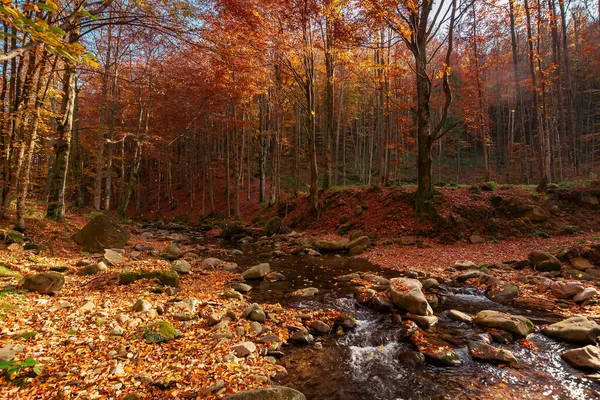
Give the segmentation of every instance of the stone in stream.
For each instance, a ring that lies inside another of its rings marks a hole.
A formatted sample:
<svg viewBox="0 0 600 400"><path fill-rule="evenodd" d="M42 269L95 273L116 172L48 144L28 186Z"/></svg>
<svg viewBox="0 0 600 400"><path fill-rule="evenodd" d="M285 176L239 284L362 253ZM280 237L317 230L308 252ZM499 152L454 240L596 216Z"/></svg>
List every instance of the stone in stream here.
<svg viewBox="0 0 600 400"><path fill-rule="evenodd" d="M522 337L525 337L534 331L534 324L528 319L522 316L510 314L492 310L483 310L476 314L473 319L474 324L491 328L496 328L508 331Z"/></svg>
<svg viewBox="0 0 600 400"><path fill-rule="evenodd" d="M534 266L536 270L541 272L550 271L561 270L561 264L560 260L553 255L547 252L537 250L530 253L528 258L530 263Z"/></svg>
<svg viewBox="0 0 600 400"><path fill-rule="evenodd" d="M117 248L122 249L130 238L130 233L125 229L113 222L108 216L102 214L95 217L71 238L78 244L83 247L83 250L90 253L100 252L104 249L109 248Z"/></svg>
<svg viewBox="0 0 600 400"><path fill-rule="evenodd" d="M65 279L62 274L55 272L45 272L40 274L29 275L24 278L22 284L23 289L26 289L30 291L34 291L41 294L54 294L60 291L64 285Z"/></svg>
<svg viewBox="0 0 600 400"><path fill-rule="evenodd" d="M375 290L367 288L363 286L360 286L355 288L354 292L356 299L359 304L367 304L377 293Z"/></svg>
<svg viewBox="0 0 600 400"><path fill-rule="evenodd" d="M383 311L381 312L389 311L393 306L393 304L386 298L380 295L375 295L371 300L368 305L371 308L377 311Z"/></svg>
<svg viewBox="0 0 600 400"><path fill-rule="evenodd" d="M314 245L318 250L323 251L340 251L346 249L346 245L349 243L349 239L342 239L338 241L335 241L317 240Z"/></svg>
<svg viewBox="0 0 600 400"><path fill-rule="evenodd" d="M404 352L398 355L398 360L402 365L409 366L417 366L425 363L425 357L422 353L414 351Z"/></svg>
<svg viewBox="0 0 600 400"><path fill-rule="evenodd" d="M278 272L270 272L264 276L264 279L269 282L275 282L282 281L286 280L286 276Z"/></svg>
<svg viewBox="0 0 600 400"><path fill-rule="evenodd" d="M356 256L361 254L364 253L365 249L365 247L361 246L355 246L351 248L350 247L349 254L351 256Z"/></svg>
<svg viewBox="0 0 600 400"><path fill-rule="evenodd" d="M453 320L460 322L472 323L472 317L469 315L463 312L456 310L452 309L448 311L448 317Z"/></svg>
<svg viewBox="0 0 600 400"><path fill-rule="evenodd" d="M495 347L480 341L468 341L468 348L470 353L473 358L481 360L502 363L515 363L518 361L515 357L510 351L500 348Z"/></svg>
<svg viewBox="0 0 600 400"><path fill-rule="evenodd" d="M474 269L478 269L480 267L479 266L471 261L467 261L465 262L459 262L455 263L454 268L459 271L462 271Z"/></svg>
<svg viewBox="0 0 600 400"><path fill-rule="evenodd" d="M510 284L504 284L501 286L495 286L485 294L491 300L498 303L503 304L508 304L520 295L519 289L516 285Z"/></svg>
<svg viewBox="0 0 600 400"><path fill-rule="evenodd" d="M600 348L594 345L589 345L582 348L574 349L567 351L560 356L571 365L575 367L582 368L588 368L593 369L600 370Z"/></svg>
<svg viewBox="0 0 600 400"><path fill-rule="evenodd" d="M581 316L575 316L559 322L549 325L542 330L544 334L550 337L570 342L585 343L595 344L598 336L600 336L600 326L593 321Z"/></svg>
<svg viewBox="0 0 600 400"><path fill-rule="evenodd" d="M414 314L407 313L404 317L405 319L413 321L417 324L420 328L427 329L437 324L438 323L438 319L435 315L430 316L412 315Z"/></svg>
<svg viewBox="0 0 600 400"><path fill-rule="evenodd" d="M267 263L262 263L248 269L241 274L243 278L248 280L257 279L262 279L266 274L270 272L270 265Z"/></svg>
<svg viewBox="0 0 600 400"><path fill-rule="evenodd" d="M554 296L560 299L566 299L572 297L577 294L584 290L584 286L580 282L576 281L556 281L551 285L550 289Z"/></svg>
<svg viewBox="0 0 600 400"><path fill-rule="evenodd" d="M309 326L311 330L312 330L317 333L322 334L326 334L330 332L331 331L331 327L329 325L322 321L318 320L311 322Z"/></svg>
<svg viewBox="0 0 600 400"><path fill-rule="evenodd" d="M239 292L243 293L247 293L251 291L252 290L252 286L249 285L241 282L231 282L229 285L231 288Z"/></svg>
<svg viewBox="0 0 600 400"><path fill-rule="evenodd" d="M585 270L590 269L594 268L594 266L591 262L584 258L580 257L577 257L570 260L571 265L577 270L582 271L587 271Z"/></svg>
<svg viewBox="0 0 600 400"><path fill-rule="evenodd" d="M433 315L433 311L428 302L422 290L422 285L417 279L403 278L395 278L390 280L390 294L392 302L398 307L417 315L423 315L428 316Z"/></svg>
<svg viewBox="0 0 600 400"><path fill-rule="evenodd" d="M341 282L349 282L353 280L354 279L359 279L360 277L361 276L357 273L351 273L344 275L335 277L334 280Z"/></svg>
<svg viewBox="0 0 600 400"><path fill-rule="evenodd" d="M273 386L271 387L241 392L226 397L222 400L306 400L306 397L300 392L294 389L282 386Z"/></svg>
<svg viewBox="0 0 600 400"><path fill-rule="evenodd" d="M315 296L319 293L319 289L313 287L309 287L307 288L299 289L290 294L290 296L295 297L311 297Z"/></svg>
<svg viewBox="0 0 600 400"><path fill-rule="evenodd" d="M481 274L482 274L480 271L476 270L469 270L467 271L462 273L456 276L454 279L458 281L465 281L467 280L476 278L480 278Z"/></svg>
<svg viewBox="0 0 600 400"><path fill-rule="evenodd" d="M293 334L290 336L289 341L302 344L309 344L313 343L314 339L312 335L307 331L307 330L303 329L297 331Z"/></svg>
<svg viewBox="0 0 600 400"><path fill-rule="evenodd" d="M422 281L423 288L426 290L430 289L434 289L439 287L439 283L436 279L432 278L430 278Z"/></svg>
<svg viewBox="0 0 600 400"><path fill-rule="evenodd" d="M345 246L347 249L351 249L357 246L361 246L363 249L369 246L370 244L370 240L368 236L361 236L347 243Z"/></svg>
<svg viewBox="0 0 600 400"><path fill-rule="evenodd" d="M461 364L461 359L458 354L453 351L449 346L438 344L430 340L423 331L418 328L413 328L409 334L409 340L416 347L419 352L423 353L425 357L433 361L434 363L446 366L453 366Z"/></svg>

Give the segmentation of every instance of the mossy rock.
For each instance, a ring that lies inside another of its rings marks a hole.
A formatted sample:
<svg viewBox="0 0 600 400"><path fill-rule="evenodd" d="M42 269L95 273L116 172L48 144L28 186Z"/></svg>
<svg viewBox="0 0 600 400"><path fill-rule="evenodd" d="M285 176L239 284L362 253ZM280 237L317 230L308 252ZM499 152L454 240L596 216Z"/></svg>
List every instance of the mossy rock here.
<svg viewBox="0 0 600 400"><path fill-rule="evenodd" d="M172 271L160 270L162 271L142 271L138 272L134 271L124 271L119 274L118 281L121 284L130 284L138 280L143 279L157 279L163 287L164 286L179 287L179 278L176 272Z"/></svg>
<svg viewBox="0 0 600 400"><path fill-rule="evenodd" d="M162 320L145 326L140 329L142 336L145 341L150 344L161 343L177 338L181 336L181 332L176 329L167 321Z"/></svg>
<svg viewBox="0 0 600 400"><path fill-rule="evenodd" d="M189 224L191 219L189 214L182 214L175 216L173 219L174 222L184 224Z"/></svg>
<svg viewBox="0 0 600 400"><path fill-rule="evenodd" d="M282 223L280 218L278 217L274 217L267 222L264 228L264 234L267 236L272 236L279 233L280 232Z"/></svg>
<svg viewBox="0 0 600 400"><path fill-rule="evenodd" d="M8 244L15 243L21 243L25 242L26 238L23 234L15 230L7 229L0 229L0 239L4 241L4 242Z"/></svg>

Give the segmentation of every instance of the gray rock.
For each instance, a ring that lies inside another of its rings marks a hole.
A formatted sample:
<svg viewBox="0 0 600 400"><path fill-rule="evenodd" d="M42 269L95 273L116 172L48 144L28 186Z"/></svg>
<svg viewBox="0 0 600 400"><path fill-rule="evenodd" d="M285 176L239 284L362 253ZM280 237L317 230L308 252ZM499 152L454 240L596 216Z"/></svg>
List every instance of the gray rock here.
<svg viewBox="0 0 600 400"><path fill-rule="evenodd" d="M301 330L295 332L295 333L291 335L289 339L290 341L302 344L311 344L314 340L313 336L306 330Z"/></svg>
<svg viewBox="0 0 600 400"><path fill-rule="evenodd" d="M467 261L465 262L459 262L455 263L454 268L459 271L463 271L473 269L477 269L480 267L479 266L471 261Z"/></svg>
<svg viewBox="0 0 600 400"><path fill-rule="evenodd" d="M119 264L123 262L123 256L119 253L113 250L109 249L105 249L104 252L103 259L104 263L108 266L114 266Z"/></svg>
<svg viewBox="0 0 600 400"><path fill-rule="evenodd" d="M223 261L217 258L206 258L206 259L202 261L201 266L206 267L216 268L223 264Z"/></svg>
<svg viewBox="0 0 600 400"><path fill-rule="evenodd" d="M254 343L250 342L239 342L231 347L231 349L234 353L236 357L245 357L255 352L256 350L256 346Z"/></svg>
<svg viewBox="0 0 600 400"><path fill-rule="evenodd" d="M504 284L500 287L496 287L489 291L486 295L489 299L495 302L502 304L507 304L511 302L518 297L520 293L519 289L516 285L510 284Z"/></svg>
<svg viewBox="0 0 600 400"><path fill-rule="evenodd" d="M338 241L335 241L317 240L314 245L318 250L323 251L340 251L345 249L347 244L349 243L349 239L342 239Z"/></svg>
<svg viewBox="0 0 600 400"><path fill-rule="evenodd" d="M483 342L477 341L468 341L468 348L470 353L473 358L488 361L502 363L515 363L518 361L515 357L510 351L500 348L494 347L490 345Z"/></svg>
<svg viewBox="0 0 600 400"><path fill-rule="evenodd" d="M183 254L176 243L170 243L164 250L162 255L161 256L166 259L172 261L177 259L181 257Z"/></svg>
<svg viewBox="0 0 600 400"><path fill-rule="evenodd" d="M223 400L306 400L306 397L301 392L287 387L279 386L274 386L266 388L260 389L237 393L224 398Z"/></svg>
<svg viewBox="0 0 600 400"><path fill-rule="evenodd" d="M102 214L95 217L71 238L78 244L82 246L84 251L91 253L99 252L107 248L123 248L130 237L130 233L125 229L113 222L108 216Z"/></svg>
<svg viewBox="0 0 600 400"><path fill-rule="evenodd" d="M495 328L502 329L515 334L519 336L524 337L528 335L533 331L534 327L533 323L528 319L522 316L514 315L492 310L483 310L476 314L473 319L473 323L490 328Z"/></svg>
<svg viewBox="0 0 600 400"><path fill-rule="evenodd" d="M596 288L592 287L587 287L581 292L580 292L573 297L573 301L578 302L582 302L588 299L592 298L598 294L598 292Z"/></svg>
<svg viewBox="0 0 600 400"><path fill-rule="evenodd" d="M266 314L265 313L262 309L257 303L253 303L253 304L246 308L247 309L243 312L242 317L251 321L256 321L261 323L265 322L266 318Z"/></svg>
<svg viewBox="0 0 600 400"><path fill-rule="evenodd" d="M242 273L242 277L249 280L254 279L262 279L269 271L270 273L270 265L267 263L262 263L257 265L250 268Z"/></svg>
<svg viewBox="0 0 600 400"><path fill-rule="evenodd" d="M24 278L22 283L22 287L30 291L34 291L43 294L54 294L60 291L64 285L65 279L62 274L54 272L46 272L38 274L29 275Z"/></svg>
<svg viewBox="0 0 600 400"><path fill-rule="evenodd" d="M330 332L331 331L331 327L329 325L322 321L318 320L311 322L310 326L309 326L311 330L320 334L325 334Z"/></svg>
<svg viewBox="0 0 600 400"><path fill-rule="evenodd" d="M349 253L350 256L356 256L361 254L364 253L365 249L363 246L352 246L354 247L350 248Z"/></svg>
<svg viewBox="0 0 600 400"><path fill-rule="evenodd" d="M417 315L423 315L428 316L433 315L433 311L430 306L423 292L421 291L422 285L418 280L407 278L395 278L390 281L390 294L392 302L398 307Z"/></svg>
<svg viewBox="0 0 600 400"><path fill-rule="evenodd" d="M257 335L261 333L263 329L261 324L259 322L255 321L250 324L250 333Z"/></svg>
<svg viewBox="0 0 600 400"><path fill-rule="evenodd" d="M243 293L247 293L251 291L252 290L252 286L249 285L241 282L231 282L229 286L233 289L239 292Z"/></svg>
<svg viewBox="0 0 600 400"><path fill-rule="evenodd" d="M595 344L597 336L600 336L600 326L593 321L581 316L577 316L549 325L542 330L544 334L553 338L570 342Z"/></svg>
<svg viewBox="0 0 600 400"><path fill-rule="evenodd" d="M577 257L570 260L571 265L576 269L580 271L585 271L588 269L592 269L595 267L594 266L591 262L584 258L580 257Z"/></svg>
<svg viewBox="0 0 600 400"><path fill-rule="evenodd" d="M537 250L530 253L528 258L530 263L535 267L537 271L545 272L546 271L553 271L561 269L561 265L560 260L553 255L547 252Z"/></svg>
<svg viewBox="0 0 600 400"><path fill-rule="evenodd" d="M370 244L370 240L368 236L361 236L347 243L345 246L347 249L351 249L357 246L361 246L363 249L369 246Z"/></svg>
<svg viewBox="0 0 600 400"><path fill-rule="evenodd" d="M423 288L426 290L430 289L434 289L438 287L439 287L439 283L436 279L432 278L430 278L422 281Z"/></svg>
<svg viewBox="0 0 600 400"><path fill-rule="evenodd" d="M567 351L560 356L571 365L575 367L582 368L588 368L593 369L600 370L600 348L594 345L589 345L582 348L574 349Z"/></svg>
<svg viewBox="0 0 600 400"><path fill-rule="evenodd" d="M433 315L429 316L415 315L408 313L402 317L404 317L404 319L410 320L414 322L420 327L424 329L427 329L437 324L438 322L438 317L437 317Z"/></svg>
<svg viewBox="0 0 600 400"><path fill-rule="evenodd" d="M234 298L239 300L243 300L244 298L242 294L235 290L230 288L224 290L223 295L226 298Z"/></svg>
<svg viewBox="0 0 600 400"><path fill-rule="evenodd" d="M357 301L360 304L365 304L372 300L377 293L375 290L367 288L363 286L359 286L354 289L354 293Z"/></svg>
<svg viewBox="0 0 600 400"><path fill-rule="evenodd" d="M136 300L136 301L132 307L133 311L139 312L143 312L148 311L152 308L152 304L146 300L141 298Z"/></svg>
<svg viewBox="0 0 600 400"><path fill-rule="evenodd" d="M463 312L456 310L453 309L448 311L448 317L453 320L460 322L464 322L471 323L473 318L469 315Z"/></svg>
<svg viewBox="0 0 600 400"><path fill-rule="evenodd" d="M171 270L178 273L179 274L189 274L191 271L191 265L186 261L182 259L174 260L171 264Z"/></svg>
<svg viewBox="0 0 600 400"><path fill-rule="evenodd" d="M566 299L572 297L577 294L584 290L584 286L580 282L576 281L554 281L550 288L554 296L560 299Z"/></svg>

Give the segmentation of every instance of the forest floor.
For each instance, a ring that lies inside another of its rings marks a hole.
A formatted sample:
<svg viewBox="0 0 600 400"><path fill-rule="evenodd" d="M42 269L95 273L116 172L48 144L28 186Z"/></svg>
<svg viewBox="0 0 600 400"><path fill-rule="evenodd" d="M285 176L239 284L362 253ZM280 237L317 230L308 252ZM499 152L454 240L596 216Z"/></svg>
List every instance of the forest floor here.
<svg viewBox="0 0 600 400"><path fill-rule="evenodd" d="M21 245L0 244L0 356L12 356L21 363L12 364L11 379L0 380L0 398L22 399L85 398L121 398L136 392L142 398L212 398L263 386L287 372L273 357L258 357L278 348L277 344L289 341L294 334L318 320L332 327L340 313L320 310L298 312L276 304L259 305L271 317L258 325L240 317L248 306L248 298L229 291L229 283L240 275L202 263L205 256L237 261L235 250L195 244L175 234L149 234L138 222L127 226L133 232L121 261L99 273L87 275L82 271L102 260L102 255L84 253L70 237L88 222L90 216L71 215L63 222L48 221L32 210L27 236L36 247L28 251ZM370 188L332 190L322 196L322 213L316 218L308 211L306 199L300 199L248 216L247 231L259 237L265 223L280 214L283 230L304 232L301 240L288 235L282 242L274 239L265 247L272 255L294 253L295 247L315 244L315 239L338 240L349 233L368 235L372 244L359 256L387 268L422 277L453 279L464 273L453 266L470 260L501 282L518 285L521 301L528 306L556 310L565 316L577 314L599 319L600 307L596 300L580 303L556 297L551 290L540 291L539 275L548 280L577 279L582 287L600 287L599 281L582 270L573 274L572 257L588 257L592 264L599 263L593 254L600 254L600 216L597 200L600 194L596 186L557 189L545 193L513 188L442 188L438 206L440 211L425 219L416 218L411 211L411 190ZM129 284L119 284L119 277L124 273L170 271L171 264L160 256L174 240L190 264L192 273L180 275L178 291L158 287L153 279L141 279ZM51 271L64 272L65 284L58 296L49 296L19 289L23 276ZM562 255L563 271L541 274L530 268L514 269L504 262L525 260L533 249ZM154 329L162 320L182 336L157 346L144 340L144 328ZM494 292L499 287L470 277L467 284ZM244 343L237 357L231 357L232 343ZM12 228L5 221L0 229ZM250 357L241 356L248 349Z"/></svg>

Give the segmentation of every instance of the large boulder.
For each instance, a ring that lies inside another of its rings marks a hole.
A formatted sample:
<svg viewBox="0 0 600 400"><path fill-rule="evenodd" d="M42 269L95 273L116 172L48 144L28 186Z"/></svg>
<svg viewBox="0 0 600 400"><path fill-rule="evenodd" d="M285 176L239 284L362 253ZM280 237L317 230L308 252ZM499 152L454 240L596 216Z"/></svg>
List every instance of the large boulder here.
<svg viewBox="0 0 600 400"><path fill-rule="evenodd" d="M421 282L415 279L405 278L395 278L390 280L390 294L392 302L398 307L416 315L433 316L433 311L422 291L422 286Z"/></svg>
<svg viewBox="0 0 600 400"><path fill-rule="evenodd" d="M191 272L191 266L187 261L181 259L177 260L176 260L171 263L171 270L180 274L187 274Z"/></svg>
<svg viewBox="0 0 600 400"><path fill-rule="evenodd" d="M535 267L537 271L545 272L550 271L561 270L561 264L560 260L553 255L547 252L537 250L530 253L528 258L530 263Z"/></svg>
<svg viewBox="0 0 600 400"><path fill-rule="evenodd" d="M490 310L483 310L476 314L473 319L473 323L484 327L501 329L515 334L522 337L529 335L534 329L533 323L528 319L522 316L514 315L498 311Z"/></svg>
<svg viewBox="0 0 600 400"><path fill-rule="evenodd" d="M1 240L8 244L18 243L22 243L26 240L25 236L21 233L17 231L9 229L0 229L0 240Z"/></svg>
<svg viewBox="0 0 600 400"><path fill-rule="evenodd" d="M78 244L82 246L84 251L91 253L96 253L108 248L115 248L122 249L130 238L130 234L127 230L113 222L108 216L102 214L95 217L71 238Z"/></svg>
<svg viewBox="0 0 600 400"><path fill-rule="evenodd" d="M241 274L243 278L248 280L257 279L262 279L266 274L270 272L270 265L267 263L262 263L248 269Z"/></svg>
<svg viewBox="0 0 600 400"><path fill-rule="evenodd" d="M54 294L60 291L66 281L62 274L55 272L46 272L27 276L23 279L22 286L23 288L28 290L37 292L41 294Z"/></svg>
<svg viewBox="0 0 600 400"><path fill-rule="evenodd" d="M588 368L593 369L600 370L600 348L594 345L589 345L582 348L574 349L568 351L562 354L561 357L572 366L580 368Z"/></svg>
<svg viewBox="0 0 600 400"><path fill-rule="evenodd" d="M364 248L368 247L370 244L370 240L368 236L361 236L359 237L354 239L347 243L346 246L347 249L351 249L355 247L360 246Z"/></svg>
<svg viewBox="0 0 600 400"><path fill-rule="evenodd" d="M554 296L560 299L566 299L572 297L577 294L584 290L584 286L580 282L576 281L556 281L552 283L550 289Z"/></svg>
<svg viewBox="0 0 600 400"><path fill-rule="evenodd" d="M524 217L528 218L531 222L537 223L544 222L550 218L550 213L544 209L538 206L536 206L525 212Z"/></svg>
<svg viewBox="0 0 600 400"><path fill-rule="evenodd" d="M507 304L511 302L518 297L520 293L519 289L516 285L510 284L504 284L501 286L495 286L486 294L489 299L495 302L502 304Z"/></svg>
<svg viewBox="0 0 600 400"><path fill-rule="evenodd" d="M225 397L224 400L306 400L306 397L299 391L283 386L275 386L271 387L241 392Z"/></svg>
<svg viewBox="0 0 600 400"><path fill-rule="evenodd" d="M581 316L575 316L548 326L543 329L544 334L553 338L571 342L584 343L588 343L592 344L596 342L596 338L600 335L600 326L593 321Z"/></svg>

